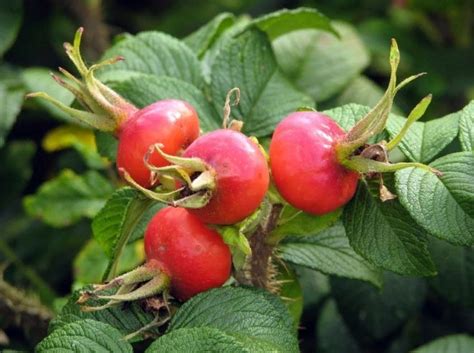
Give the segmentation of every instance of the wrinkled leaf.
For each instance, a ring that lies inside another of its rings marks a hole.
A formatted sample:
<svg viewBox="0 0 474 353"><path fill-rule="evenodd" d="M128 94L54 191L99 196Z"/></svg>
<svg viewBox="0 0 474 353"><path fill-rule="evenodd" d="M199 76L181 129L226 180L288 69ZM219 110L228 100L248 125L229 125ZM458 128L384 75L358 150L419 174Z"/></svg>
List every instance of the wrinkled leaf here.
<svg viewBox="0 0 474 353"><path fill-rule="evenodd" d="M378 269L355 252L350 246L343 226L339 224L312 236L300 237L291 237L287 239L278 248L283 259L289 262L323 272L323 273L333 275L364 280L370 282L376 286L381 287L382 283L382 277L381 273Z"/></svg>
<svg viewBox="0 0 474 353"><path fill-rule="evenodd" d="M281 352L298 352L298 346L293 327L293 323L284 304L276 297L264 291L252 289L226 287L224 288L214 289L196 296L184 304L172 319L166 335L156 341L150 347L148 352L162 352L167 350L161 350L161 346L169 348L175 345L179 347L190 347L193 339L198 342L211 342L209 334L211 328L213 340L219 340L218 337L225 337L224 342L219 351L233 351L264 352L268 351Z"/></svg>
<svg viewBox="0 0 474 353"><path fill-rule="evenodd" d="M127 341L123 340L121 333L110 325L105 323L88 319L85 319L67 324L57 329L39 343L35 351L39 353L46 352L73 352L82 353L86 352L103 353L115 352L116 353L129 353L133 352L132 346Z"/></svg>
<svg viewBox="0 0 474 353"><path fill-rule="evenodd" d="M292 10L284 9L262 16L251 21L249 25L254 25L267 34L271 40L288 33L297 30L311 28L329 32L337 35L338 33L333 27L329 19L317 10L313 8L302 7Z"/></svg>
<svg viewBox="0 0 474 353"><path fill-rule="evenodd" d="M222 112L227 92L234 87L240 88L241 96L239 105L232 108L231 117L244 121L243 131L247 134L258 136L264 136L272 133L275 125L289 113L301 106L314 106L313 102L309 97L298 91L283 77L278 68L269 42L265 34L256 30L251 30L233 39L229 39L223 46L213 63L211 75L211 96L216 111Z"/></svg>
<svg viewBox="0 0 474 353"><path fill-rule="evenodd" d="M116 274L116 266L125 246L129 242L132 235L149 208L156 202L146 198L138 191L129 187L125 187L116 191L107 202L94 219L92 223L92 227L94 238L104 251L107 256L110 260L110 267L105 275L108 279Z"/></svg>
<svg viewBox="0 0 474 353"><path fill-rule="evenodd" d="M397 192L401 203L416 221L420 225L432 234L437 237L458 245L470 245L474 243L474 152L460 152L447 155L436 160L430 165L443 173L439 178L433 173L417 168L410 168L399 171L395 174Z"/></svg>
<svg viewBox="0 0 474 353"><path fill-rule="evenodd" d="M90 321L105 323L113 327L120 332L121 337L134 332L140 329L154 319L154 314L144 311L138 302L132 303L125 311L122 305L113 306L103 310L90 312L84 312L76 302L80 295L80 291L74 291L66 304L58 315L50 323L49 331L54 333L58 330L63 328L72 323L76 322L80 322L87 318ZM107 302L103 300L90 299L87 305L96 306ZM156 328L152 332L156 332ZM137 341L140 337L140 336L137 337Z"/></svg>
<svg viewBox="0 0 474 353"><path fill-rule="evenodd" d="M103 206L105 202L113 190L112 186L107 179L97 172L93 171L89 171L82 175L78 175L70 170L64 170L60 175L55 178L44 183L34 195L30 195L24 198L24 206L28 214L54 227L65 227L78 221L83 217L93 218Z"/></svg>
<svg viewBox="0 0 474 353"><path fill-rule="evenodd" d="M470 151L474 149L474 101L472 101L460 112L460 116L459 131L460 135L459 135L462 147L466 151Z"/></svg>
<svg viewBox="0 0 474 353"><path fill-rule="evenodd" d="M340 38L328 32L313 29L296 31L279 37L272 43L278 63L282 71L286 76L296 87L310 96L317 102L327 99L339 92L353 79L358 76L369 63L369 58L366 48L353 27L345 23L333 22L333 26L339 34Z"/></svg>
<svg viewBox="0 0 474 353"><path fill-rule="evenodd" d="M210 21L196 31L184 38L184 43L190 47L194 51L198 57L202 57L205 52L210 48L218 37L227 29L234 24L235 20L235 16L230 13L221 13L215 17Z"/></svg>
<svg viewBox="0 0 474 353"><path fill-rule="evenodd" d="M416 122L411 125L407 133L398 145L409 160L425 163L431 162L457 135L458 131L459 120L460 112L446 115L442 118L431 120L427 122ZM387 124L386 128L392 138L395 137L402 128L407 119L397 116L391 116Z"/></svg>
<svg viewBox="0 0 474 353"><path fill-rule="evenodd" d="M350 244L356 252L376 265L399 274L425 276L436 275L436 270L427 248L427 233L415 223L408 212L401 206L397 200L392 200L383 202L379 199L378 190L374 185L369 185L361 182L354 197L344 210L343 221Z"/></svg>
<svg viewBox="0 0 474 353"><path fill-rule="evenodd" d="M105 52L104 57L108 58L117 56L121 56L125 59L103 70L102 77L106 79L114 77L113 71L128 71L154 75L157 76L166 76L178 79L200 87L203 82L199 62L196 56L189 47L177 39L169 35L163 33L149 31L151 32L142 32L135 36L129 36L121 41Z"/></svg>

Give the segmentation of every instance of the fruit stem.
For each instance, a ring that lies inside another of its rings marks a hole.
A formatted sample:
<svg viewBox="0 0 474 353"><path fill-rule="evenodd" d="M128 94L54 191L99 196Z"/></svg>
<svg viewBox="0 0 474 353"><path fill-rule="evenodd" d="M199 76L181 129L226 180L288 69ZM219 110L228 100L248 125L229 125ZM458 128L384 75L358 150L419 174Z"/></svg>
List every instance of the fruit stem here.
<svg viewBox="0 0 474 353"><path fill-rule="evenodd" d="M406 168L414 167L422 169L428 171L439 176L443 174L441 172L427 165L421 163L415 162L401 162L392 164L387 162L383 162L377 161L359 156L354 156L344 161L344 166L350 169L357 171L361 173L377 173L394 172Z"/></svg>
<svg viewBox="0 0 474 353"><path fill-rule="evenodd" d="M389 151L396 147L400 142L406 134L411 125L422 117L431 102L432 96L430 93L429 95L423 98L413 109L410 113L405 123L400 131L391 141L386 144L386 149Z"/></svg>

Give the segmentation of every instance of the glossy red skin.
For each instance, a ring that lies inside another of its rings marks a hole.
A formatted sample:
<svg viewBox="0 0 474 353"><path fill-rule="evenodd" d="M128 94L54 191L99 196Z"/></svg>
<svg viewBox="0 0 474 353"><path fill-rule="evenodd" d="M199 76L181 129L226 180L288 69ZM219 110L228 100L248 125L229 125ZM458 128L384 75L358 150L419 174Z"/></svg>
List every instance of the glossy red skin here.
<svg viewBox="0 0 474 353"><path fill-rule="evenodd" d="M146 256L149 264L156 266L171 277L171 293L179 300L186 300L199 293L223 285L229 277L231 269L231 254L229 249L217 232L209 228L194 215L183 208L166 207L162 209L153 217L146 230L144 240Z"/></svg>
<svg viewBox="0 0 474 353"><path fill-rule="evenodd" d="M329 117L317 112L296 112L289 115L279 123L273 135L270 147L270 163L273 178L278 190L285 200L295 207L311 214L320 215L330 212L346 204L354 195L359 177L358 173L345 168L337 160L335 150L335 144L345 136L344 130L334 121Z"/></svg>
<svg viewBox="0 0 474 353"><path fill-rule="evenodd" d="M254 212L259 206L268 190L269 180L269 172L266 159L257 144L241 133L233 130L221 129L209 133L198 138L183 153L183 157L199 157L215 170L216 176L216 186L211 199L207 205L198 209L189 209L192 213L196 215L205 223L218 224L233 224L242 220Z"/></svg>
<svg viewBox="0 0 474 353"><path fill-rule="evenodd" d="M138 111L123 123L118 132L119 141L117 155L117 169L124 168L137 183L144 187L148 188L152 186L150 180L150 171L144 164L143 159L150 146L156 143L164 144L163 151L172 155L178 154L199 136L199 121L197 113L189 103L179 100L168 99L156 102ZM170 164L156 152L151 155L150 163L158 167Z"/></svg>

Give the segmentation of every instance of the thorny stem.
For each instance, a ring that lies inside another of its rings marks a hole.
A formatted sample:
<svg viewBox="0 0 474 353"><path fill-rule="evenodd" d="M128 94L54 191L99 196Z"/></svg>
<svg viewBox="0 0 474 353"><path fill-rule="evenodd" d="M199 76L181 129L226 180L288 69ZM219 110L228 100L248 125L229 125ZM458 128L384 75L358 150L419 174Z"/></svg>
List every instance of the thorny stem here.
<svg viewBox="0 0 474 353"><path fill-rule="evenodd" d="M273 231L277 224L283 205L279 204L274 204L269 214L268 218L263 221L251 235L249 240L252 253L250 260L250 284L257 287L270 289L271 272L272 268L271 259L274 249L274 245L267 242L268 235Z"/></svg>

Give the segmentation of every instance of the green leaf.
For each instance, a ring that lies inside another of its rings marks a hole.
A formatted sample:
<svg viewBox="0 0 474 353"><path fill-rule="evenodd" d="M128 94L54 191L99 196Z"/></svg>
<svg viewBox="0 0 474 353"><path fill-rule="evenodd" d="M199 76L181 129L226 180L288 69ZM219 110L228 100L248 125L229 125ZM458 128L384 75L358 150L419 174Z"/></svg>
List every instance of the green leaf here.
<svg viewBox="0 0 474 353"><path fill-rule="evenodd" d="M231 226L225 226L218 229L219 233L222 237L224 243L228 245L230 249L232 254L232 258L234 267L238 270L242 269L245 263L246 258L251 252L250 244L248 239L243 232L240 231L239 227Z"/></svg>
<svg viewBox="0 0 474 353"><path fill-rule="evenodd" d="M474 337L464 334L457 334L455 335L451 335L439 338L424 345L416 349L411 353L466 353L471 351L474 346Z"/></svg>
<svg viewBox="0 0 474 353"><path fill-rule="evenodd" d="M278 274L276 280L282 283L279 291L279 295L282 299L284 303L287 307L290 314L293 320L293 324L296 334L300 326L300 321L303 311L303 292L297 276L294 270L287 266L282 263L278 268Z"/></svg>
<svg viewBox="0 0 474 353"><path fill-rule="evenodd" d="M370 282L376 286L382 287L382 277L381 273L377 268L357 254L350 246L343 227L340 223L337 225L312 236L302 237L292 237L287 239L278 248L283 259L289 262L323 272L323 273L333 275L364 280Z"/></svg>
<svg viewBox="0 0 474 353"><path fill-rule="evenodd" d="M83 175L78 175L70 170L64 170L59 176L44 183L38 190L36 194L24 197L24 206L28 214L32 216L40 219L44 222L54 227L64 227L72 224L84 217L92 218L103 206L105 202L113 190L112 186L107 179L97 172L93 171L89 171Z"/></svg>
<svg viewBox="0 0 474 353"><path fill-rule="evenodd" d="M157 76L166 76L178 79L189 83L199 87L203 84L203 79L201 73L200 64L197 57L187 45L173 37L163 33L162 32L142 32L135 36L130 36L120 41L106 52L103 57L107 58L121 56L125 59L103 70L105 76L100 77L113 78L113 71L122 70L154 75Z"/></svg>
<svg viewBox="0 0 474 353"><path fill-rule="evenodd" d="M150 346L145 352L148 353L176 353L189 352L196 353L200 352L213 353L230 352L254 353L281 352L265 342L253 342L250 338L244 337L236 337L228 334L216 328L206 327L198 328L182 328L171 332L161 337Z"/></svg>
<svg viewBox="0 0 474 353"><path fill-rule="evenodd" d="M321 216L317 216L306 213L291 206L285 205L280 216L277 226L270 236L284 237L289 235L294 236L302 236L313 235L323 230L332 226L340 217L342 213L341 209L331 212Z"/></svg>
<svg viewBox="0 0 474 353"><path fill-rule="evenodd" d="M452 245L443 241L439 240L433 238L430 244L430 249L434 260L438 269L438 276L432 278L430 282L439 294L452 303L459 304L465 307L474 307L474 274L474 248L470 248Z"/></svg>
<svg viewBox="0 0 474 353"><path fill-rule="evenodd" d="M23 103L24 97L24 91L20 88L10 87L0 82L0 146L1 148L4 144L8 133L15 122L16 118L20 111Z"/></svg>
<svg viewBox="0 0 474 353"><path fill-rule="evenodd" d="M75 288L80 288L92 283L100 283L102 280L102 276L108 265L108 259L103 250L95 239L90 239L85 245L78 254L73 263L74 275L75 280L73 286ZM118 266L117 273L123 273L133 269L144 262L145 257L144 255L143 242L139 241L125 246Z"/></svg>
<svg viewBox="0 0 474 353"><path fill-rule="evenodd" d="M457 245L474 245L474 152L461 152L447 155L429 164L443 173L439 178L433 173L417 168L408 168L395 173L397 193L402 204L416 221L420 225L433 235Z"/></svg>
<svg viewBox="0 0 474 353"><path fill-rule="evenodd" d="M98 153L102 156L107 158L110 162L115 162L116 158L118 145L118 141L112 134L96 130L94 132L97 148Z"/></svg>
<svg viewBox="0 0 474 353"><path fill-rule="evenodd" d="M460 112L448 115L442 118L432 120L428 122L414 122L398 146L406 156L410 160L424 163L428 163L440 153L458 134L458 129ZM398 116L392 115L387 123L386 129L391 137L395 137L402 128L406 119Z"/></svg>
<svg viewBox="0 0 474 353"><path fill-rule="evenodd" d="M290 32L297 30L311 28L331 32L337 36L338 33L331 24L330 20L324 15L314 8L309 8L301 7L293 10L284 9L262 16L251 21L249 25L254 25L267 34L271 40Z"/></svg>
<svg viewBox="0 0 474 353"><path fill-rule="evenodd" d="M69 91L57 83L51 76L51 70L39 67L32 67L23 70L21 77L28 92L38 92L40 91L45 92L67 106L71 105L74 100L74 95ZM77 123L77 120L73 118L46 100L40 99L30 100L47 111L53 116L69 123Z"/></svg>
<svg viewBox="0 0 474 353"><path fill-rule="evenodd" d="M314 102L309 97L298 91L283 77L278 68L268 39L264 33L256 30L251 30L225 42L214 61L211 74L211 94L214 107L218 112L222 112L227 92L234 87L240 88L241 94L240 104L232 109L231 116L244 122L243 131L247 134L259 137L271 134L275 126L284 116L302 106L314 106Z"/></svg>
<svg viewBox="0 0 474 353"><path fill-rule="evenodd" d="M294 334L293 323L284 304L276 297L262 290L226 287L211 290L194 297L183 305L173 318L167 332L172 334L173 342L177 345L188 345L190 336L177 334L184 329L194 329L193 336L207 341L209 329L215 329L213 336L227 336L233 341L237 341L245 350L241 349L237 351L246 351L298 352L298 343ZM160 351L161 342L168 342L167 334L155 342L150 348L150 352ZM217 351L234 351L230 341L227 350L222 349Z"/></svg>
<svg viewBox="0 0 474 353"><path fill-rule="evenodd" d="M35 351L39 353L46 352L72 352L83 353L87 352L102 353L129 353L133 352L132 346L127 341L123 340L121 333L116 329L105 323L87 319L70 323L56 330L39 343Z"/></svg>
<svg viewBox="0 0 474 353"><path fill-rule="evenodd" d="M1 58L6 51L14 42L17 35L22 22L23 4L23 0L13 0L9 1L4 1L0 2L0 56Z"/></svg>
<svg viewBox="0 0 474 353"><path fill-rule="evenodd" d="M371 337L379 341L388 336L419 311L424 301L426 293L426 286L423 279L398 276L387 271L384 275L384 286L381 291L366 283L354 280L332 277L330 282L333 294L340 312L348 326L351 328L351 332L361 337Z"/></svg>
<svg viewBox="0 0 474 353"><path fill-rule="evenodd" d="M32 159L36 151L36 147L34 143L30 141L16 141L8 143L0 152L0 159L2 166L0 169L0 194L1 192L0 204L1 208L9 204L20 195L32 175Z"/></svg>
<svg viewBox="0 0 474 353"><path fill-rule="evenodd" d="M132 77L121 79L117 77L110 81L110 86L117 91L127 99L138 106L143 107L162 99L181 99L190 103L196 110L199 116L201 127L204 131L210 131L219 128L221 125L222 119L211 106L202 92L202 91L191 84L177 79L163 76L159 77L150 75L139 74Z"/></svg>
<svg viewBox="0 0 474 353"><path fill-rule="evenodd" d="M331 299L332 300L327 301L321 311L317 325L316 332L318 345L317 350L318 352L327 353L339 353L343 352L360 353L361 351L356 340L351 333L337 309L335 301Z"/></svg>
<svg viewBox="0 0 474 353"><path fill-rule="evenodd" d="M470 151L474 149L474 101L471 101L460 113L459 131L460 135L459 135L462 147L465 151Z"/></svg>
<svg viewBox="0 0 474 353"><path fill-rule="evenodd" d="M353 126L367 114L371 109L367 106L361 105L359 104L352 103L342 106L338 107L324 111L322 112L329 116L339 124L345 131L349 131Z"/></svg>
<svg viewBox="0 0 474 353"><path fill-rule="evenodd" d="M347 24L339 22L332 22L334 27L340 35L340 39L328 32L313 29L296 31L282 36L273 41L273 46L278 63L283 72L296 87L312 97L317 102L324 101L339 92L353 79L358 76L369 63L369 57L366 49L354 28Z"/></svg>
<svg viewBox="0 0 474 353"><path fill-rule="evenodd" d="M343 216L344 226L351 245L356 252L376 265L399 274L410 275L429 276L437 273L427 248L427 235L424 230L416 225L409 215L396 199L383 202L379 199L377 187L369 189L367 183L360 183L355 196L345 209Z"/></svg>
<svg viewBox="0 0 474 353"><path fill-rule="evenodd" d="M80 322L86 319L90 321L107 323L120 332L121 336L125 336L138 330L152 321L155 317L153 313L147 312L142 308L138 302L131 303L126 310L120 305L110 307L99 311L87 312L82 311L80 306L76 302L81 294L79 290L73 293L66 304L58 315L51 322L49 328L49 332L55 332L75 322ZM97 306L107 302L103 300L90 299L87 303L93 306ZM142 339L142 336L137 336L136 340ZM157 333L155 328L151 333Z"/></svg>
<svg viewBox="0 0 474 353"><path fill-rule="evenodd" d="M110 267L105 276L109 279L115 275L117 263L124 248L129 241L138 224L140 223L146 212L156 201L146 198L138 191L129 187L125 187L116 191L107 202L94 219L92 223L92 227L94 238L102 248L107 256L110 260Z"/></svg>
<svg viewBox="0 0 474 353"><path fill-rule="evenodd" d="M235 23L235 16L230 13L221 13L215 17L205 25L185 38L183 39L184 43L190 47L196 54L200 59L204 54L213 44L221 34Z"/></svg>

